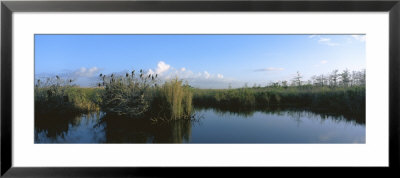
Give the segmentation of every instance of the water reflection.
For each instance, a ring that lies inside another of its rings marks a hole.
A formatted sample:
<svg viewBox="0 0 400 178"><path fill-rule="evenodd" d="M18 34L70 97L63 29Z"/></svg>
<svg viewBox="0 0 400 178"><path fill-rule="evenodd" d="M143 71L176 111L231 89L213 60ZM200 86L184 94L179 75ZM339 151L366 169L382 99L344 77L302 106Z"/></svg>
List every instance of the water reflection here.
<svg viewBox="0 0 400 178"><path fill-rule="evenodd" d="M135 119L130 119L117 117L113 117L105 116L103 120L102 124L106 125L106 138L107 142L112 143L187 143L190 141L191 127L191 120L184 120L169 122L154 123L149 120Z"/></svg>
<svg viewBox="0 0 400 178"><path fill-rule="evenodd" d="M223 112L213 109L201 109L196 111L204 114L205 119L201 121L201 126L192 128L192 136L191 143L365 143L365 124L359 124L356 120L348 119L343 116L313 113L309 111L292 111L288 110L276 111L255 111L250 115L243 116L234 112Z"/></svg>
<svg viewBox="0 0 400 178"><path fill-rule="evenodd" d="M105 138L104 125L98 125L101 119L105 114L101 112L94 112L92 113L76 115L55 114L37 115L35 117L35 143L102 143L106 141Z"/></svg>
<svg viewBox="0 0 400 178"><path fill-rule="evenodd" d="M202 119L195 121L185 120L154 123L149 120L130 119L113 116L108 115L102 112L98 112L76 115L55 114L35 115L35 143L365 143L365 121L354 119L350 119L343 115L313 112L302 110L282 110L278 109L270 110L239 112L205 108L197 108L195 111L198 116L202 116Z"/></svg>
<svg viewBox="0 0 400 178"><path fill-rule="evenodd" d="M198 107L196 108L198 111L207 110L212 110L219 115L224 115L228 114L245 118L250 118L257 112L261 112L266 114L270 114L284 116L282 115L288 114L292 117L302 117L299 115L308 115L309 118L326 119L326 118L344 121L354 122L365 125L365 114L361 115L356 115L352 113L338 113L334 111L325 109L306 108L286 107L279 107L259 108L255 109L251 108L232 108L216 107L218 108L212 107Z"/></svg>

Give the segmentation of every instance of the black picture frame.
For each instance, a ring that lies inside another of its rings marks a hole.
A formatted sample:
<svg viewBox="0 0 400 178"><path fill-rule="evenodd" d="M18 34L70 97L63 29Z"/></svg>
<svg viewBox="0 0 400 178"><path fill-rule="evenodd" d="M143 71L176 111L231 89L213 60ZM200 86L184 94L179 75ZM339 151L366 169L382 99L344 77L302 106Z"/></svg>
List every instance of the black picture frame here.
<svg viewBox="0 0 400 178"><path fill-rule="evenodd" d="M150 168L113 167L67 168L21 168L12 166L12 45L12 24L13 12L87 12L158 11L167 12L200 11L204 12L227 11L271 11L275 12L280 11L312 12L321 11L344 12L389 12L389 109L389 167L373 169L369 168L361 170L396 170L399 166L399 112L400 90L399 86L400 74L400 0L382 1L375 0L359 1L347 0L347 1L317 0L290 1L284 0L279 1L273 0L265 0L263 1L2 1L1 4L1 175L9 177L112 177L180 175L184 172L192 172L187 176L198 175L210 175L212 170L224 174L232 174L241 173L250 174L265 173L265 169L273 170L270 168L247 168L247 170L242 170L245 168L230 168L226 167L217 169L209 167L207 168L165 168L156 167ZM332 175L340 175L340 172L334 171L329 168L318 168L326 170ZM284 174L292 171L285 171L280 168L273 168ZM361 168L355 168L355 172L359 172ZM298 171L300 170L296 168L290 168ZM309 171L307 167L305 172Z"/></svg>

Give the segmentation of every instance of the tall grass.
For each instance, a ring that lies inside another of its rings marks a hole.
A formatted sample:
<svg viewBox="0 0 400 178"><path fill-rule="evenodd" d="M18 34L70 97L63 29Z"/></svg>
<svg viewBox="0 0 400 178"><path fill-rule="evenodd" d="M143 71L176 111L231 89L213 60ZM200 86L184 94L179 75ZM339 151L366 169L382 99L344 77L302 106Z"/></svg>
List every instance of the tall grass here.
<svg viewBox="0 0 400 178"><path fill-rule="evenodd" d="M192 114L192 99L193 95L191 90L187 84L183 84L183 81L179 80L176 78L166 82L160 87L156 89L155 95L153 101L153 106L152 111L157 115L154 115L153 119L166 119L171 120L186 119L191 118Z"/></svg>
<svg viewBox="0 0 400 178"><path fill-rule="evenodd" d="M151 118L155 120L174 120L191 118L192 114L192 92L188 85L183 83L183 81L177 78L165 82L162 86L158 85L157 75L146 74L141 70L138 74L133 71L124 75L113 75L108 76L100 74L100 81L96 88L82 88L71 85L71 80L65 80L58 77L53 80L49 79L44 83L39 80L35 86L35 107L36 111L41 112L59 111L66 112L84 112L101 110L110 115L117 115L132 118Z"/></svg>
<svg viewBox="0 0 400 178"><path fill-rule="evenodd" d="M344 85L332 86L305 85L299 86L246 87L234 89L194 89L177 78L162 83L157 79L158 75L146 74L141 70L138 74L133 71L124 75L107 75L100 74L100 79L96 88L82 88L71 85L71 80L64 80L58 77L48 79L44 82L37 80L35 87L35 110L39 112L59 111L64 112L84 112L100 110L104 111L110 115L118 115L131 118L146 118L154 120L169 120L188 119L193 116L193 107L209 107L218 108L224 110L234 110L240 112L244 112L256 109L281 108L289 107L300 108L311 110L323 110L328 112L343 113L349 113L355 115L365 115L365 85L358 85L348 86Z"/></svg>
<svg viewBox="0 0 400 178"><path fill-rule="evenodd" d="M206 90L202 89L195 89L194 92L193 102L195 106L203 107L205 106L224 109L225 108L229 108L237 110L259 109L273 107L295 107L299 108L328 110L336 112L360 114L365 114L365 86L339 87L314 87L304 87L272 88L267 87L263 88L251 88L229 89L210 89Z"/></svg>
<svg viewBox="0 0 400 178"><path fill-rule="evenodd" d="M83 112L96 111L100 109L99 104L101 101L101 89L97 88L82 88L71 85L67 80L61 80L58 76L55 78L48 78L45 82L39 81L41 80L36 81L34 92L35 110L40 113L49 112L69 113L74 112Z"/></svg>

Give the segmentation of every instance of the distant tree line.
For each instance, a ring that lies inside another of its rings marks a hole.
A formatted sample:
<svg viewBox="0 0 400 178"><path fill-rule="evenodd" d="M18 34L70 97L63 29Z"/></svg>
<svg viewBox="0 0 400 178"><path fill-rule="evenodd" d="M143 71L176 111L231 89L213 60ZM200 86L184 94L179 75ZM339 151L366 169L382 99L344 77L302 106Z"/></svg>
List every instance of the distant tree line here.
<svg viewBox="0 0 400 178"><path fill-rule="evenodd" d="M365 69L358 71L350 71L347 69L340 72L336 69L329 73L328 74L314 75L308 80L303 80L303 75L298 71L291 81L286 80L275 82L270 82L266 87L281 87L286 88L290 86L293 87L308 87L312 86L321 87L344 87L361 86L365 86L366 80L366 71ZM253 87L257 87L256 83Z"/></svg>

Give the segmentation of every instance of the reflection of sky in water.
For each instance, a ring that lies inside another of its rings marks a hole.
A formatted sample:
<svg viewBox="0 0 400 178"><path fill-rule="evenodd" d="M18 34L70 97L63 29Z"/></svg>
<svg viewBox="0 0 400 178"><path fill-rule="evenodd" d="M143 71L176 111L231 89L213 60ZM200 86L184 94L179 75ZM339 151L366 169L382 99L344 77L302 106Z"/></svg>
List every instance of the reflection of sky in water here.
<svg viewBox="0 0 400 178"><path fill-rule="evenodd" d="M170 126L142 125L136 122L132 125L124 124L112 127L111 130L107 130L107 123L98 124L101 119L104 115L103 113L94 113L74 118L67 122L68 127L52 136L43 128L35 133L35 143L105 143L103 142L142 143L163 142L163 141L180 143L184 142L197 143L365 143L365 125L340 117L324 116L305 111L255 112L248 114L236 114L228 112L221 112L210 109L197 111L197 115L202 115L201 119L197 122L193 122L188 125L181 123L175 123ZM44 126L44 128L51 127L51 124Z"/></svg>
<svg viewBox="0 0 400 178"><path fill-rule="evenodd" d="M284 111L277 114L269 114L261 112L255 112L248 116L240 116L236 114L222 113L217 114L212 110L204 110L200 112L204 117L199 126L192 129L192 133L191 142L202 143L208 142L209 143L365 143L365 125L360 125L353 121L349 121L342 118L337 118L329 117L323 118L319 115L308 112L298 112Z"/></svg>
<svg viewBox="0 0 400 178"><path fill-rule="evenodd" d="M101 113L93 113L89 114L85 114L80 117L76 117L71 123L68 123L68 130L58 135L54 138L47 137L48 133L46 130L41 131L37 133L37 137L35 141L38 143L102 143L106 141L104 129L104 124L98 124L103 114Z"/></svg>

